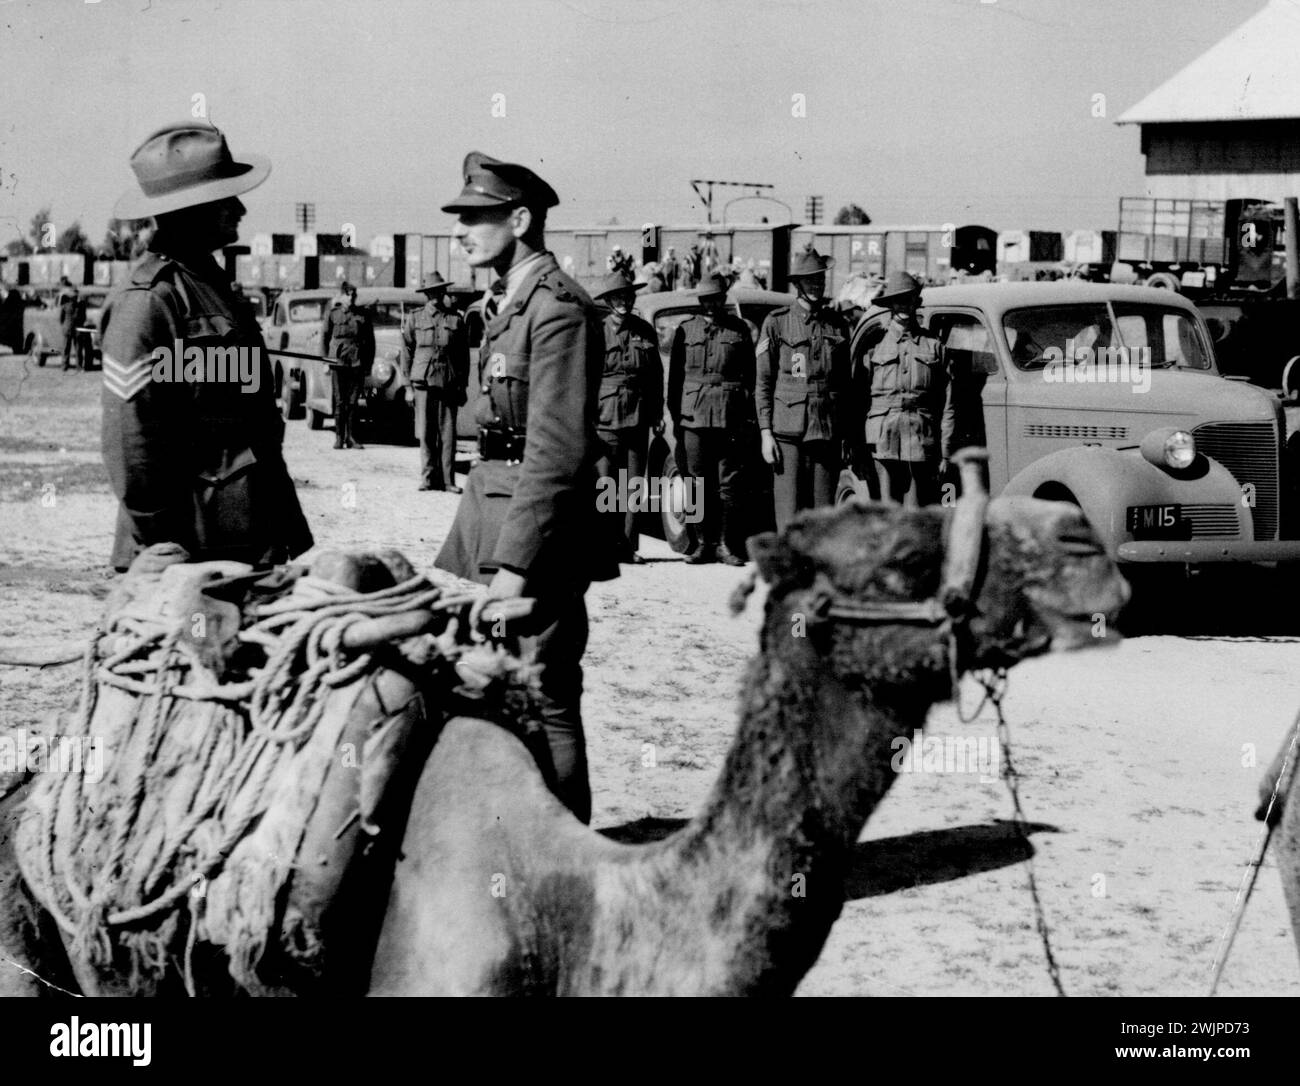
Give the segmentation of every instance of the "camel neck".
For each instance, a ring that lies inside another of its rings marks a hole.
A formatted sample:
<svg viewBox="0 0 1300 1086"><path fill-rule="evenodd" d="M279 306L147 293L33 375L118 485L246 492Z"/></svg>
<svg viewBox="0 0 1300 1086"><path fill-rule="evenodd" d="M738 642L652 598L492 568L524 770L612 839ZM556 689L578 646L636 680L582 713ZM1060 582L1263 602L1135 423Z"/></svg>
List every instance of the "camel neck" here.
<svg viewBox="0 0 1300 1086"><path fill-rule="evenodd" d="M779 990L793 987L814 960L842 906L844 869L862 825L892 783L891 740L922 726L928 700L866 687L849 688L830 676L811 643L805 650L777 657L764 653L750 665L743 686L740 728L704 811L673 839L671 866L675 877L699 882L698 892L683 895L709 913L695 918L712 939L712 959L726 961L727 984L732 991Z"/></svg>

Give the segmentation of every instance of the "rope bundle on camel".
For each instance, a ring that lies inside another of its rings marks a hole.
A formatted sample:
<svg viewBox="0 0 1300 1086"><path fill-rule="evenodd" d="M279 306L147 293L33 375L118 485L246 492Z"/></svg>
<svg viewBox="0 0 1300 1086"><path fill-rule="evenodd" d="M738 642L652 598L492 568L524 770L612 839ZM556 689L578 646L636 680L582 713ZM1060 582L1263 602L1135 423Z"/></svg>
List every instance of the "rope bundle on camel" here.
<svg viewBox="0 0 1300 1086"><path fill-rule="evenodd" d="M412 779L401 771L405 753L431 746L437 725L471 699L475 711L527 731L532 676L504 646L471 639L464 616L482 588L447 575L419 576L399 554L323 554L311 568L258 573L239 563L188 564L181 548L164 544L142 554L110 600L105 627L87 649L75 738L103 744L107 773L96 783L79 773L45 776L33 788L16 843L22 870L35 895L69 938L81 968L128 978L133 992L154 988L174 971L193 994L195 947L223 948L234 985L251 992L281 991L325 972L332 917L358 904L356 867L381 838L399 838ZM492 618L518 621L529 608L520 600Z"/></svg>

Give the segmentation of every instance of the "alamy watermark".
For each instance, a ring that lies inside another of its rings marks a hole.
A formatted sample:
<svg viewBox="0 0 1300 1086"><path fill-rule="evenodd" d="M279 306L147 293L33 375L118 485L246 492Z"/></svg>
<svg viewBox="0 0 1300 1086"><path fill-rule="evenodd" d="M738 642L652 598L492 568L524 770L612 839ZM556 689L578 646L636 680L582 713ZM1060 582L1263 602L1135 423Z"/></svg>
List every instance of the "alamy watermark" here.
<svg viewBox="0 0 1300 1086"><path fill-rule="evenodd" d="M99 736L47 736L40 734L20 731L16 733L0 735L0 773L82 773L88 782L94 784L102 779L104 770L104 751L103 738Z"/></svg>
<svg viewBox="0 0 1300 1086"><path fill-rule="evenodd" d="M598 480L596 502L598 511L604 513L658 513L665 509L679 509L684 523L699 523L703 518L703 478L680 476L674 479L631 475L624 469L620 469L617 476L603 476Z"/></svg>
<svg viewBox="0 0 1300 1086"><path fill-rule="evenodd" d="M1149 392L1151 385L1150 347L1111 346L1096 350L1091 347L1076 347L1073 337L1067 341L1065 349L1050 346L1042 354L1047 363L1042 372L1046 383L1096 383L1129 384L1133 393Z"/></svg>
<svg viewBox="0 0 1300 1086"><path fill-rule="evenodd" d="M920 730L914 730L913 735L896 737L891 743L893 754L890 765L896 773L978 773L981 783L993 783L999 779L1001 760L1000 742L995 736L926 735Z"/></svg>
<svg viewBox="0 0 1300 1086"><path fill-rule="evenodd" d="M261 386L261 346L213 346L185 345L183 340L176 339L171 347L165 345L154 348L151 380L162 383L238 383L243 393L256 393Z"/></svg>

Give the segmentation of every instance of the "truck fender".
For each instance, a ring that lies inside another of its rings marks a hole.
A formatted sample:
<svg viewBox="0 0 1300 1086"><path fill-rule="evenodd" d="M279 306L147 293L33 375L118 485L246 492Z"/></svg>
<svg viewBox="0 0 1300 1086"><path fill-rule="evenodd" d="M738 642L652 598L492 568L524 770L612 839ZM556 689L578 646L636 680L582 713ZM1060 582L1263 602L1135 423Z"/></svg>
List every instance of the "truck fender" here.
<svg viewBox="0 0 1300 1086"><path fill-rule="evenodd" d="M1131 539L1126 523L1127 507L1141 505L1207 503L1236 505L1244 538L1253 538L1253 519L1238 482L1221 464L1202 454L1186 476L1179 478L1145 461L1136 449L1122 450L1096 446L1066 448L1035 461L1011 479L1002 492L1054 500L1075 500L1113 558L1117 555L1119 545Z"/></svg>

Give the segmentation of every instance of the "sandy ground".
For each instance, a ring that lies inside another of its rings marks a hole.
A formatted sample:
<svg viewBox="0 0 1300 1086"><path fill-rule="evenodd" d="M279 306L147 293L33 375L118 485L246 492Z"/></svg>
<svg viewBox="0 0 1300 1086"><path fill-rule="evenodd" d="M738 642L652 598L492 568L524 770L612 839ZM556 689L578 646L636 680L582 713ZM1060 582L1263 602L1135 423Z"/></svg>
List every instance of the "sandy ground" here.
<svg viewBox="0 0 1300 1086"><path fill-rule="evenodd" d="M1013 670L1005 704L1032 844L1027 849L1009 822L1012 806L1005 784L973 773L904 774L862 834L849 879L850 899L820 959L799 990L804 995L1048 995L1052 992L1027 881L1032 866L1067 994L1192 995L1206 991L1213 957L1260 830L1252 818L1256 784L1300 702L1300 642L1164 636L1136 637L1114 648L1030 661ZM742 574L722 566L686 567L659 541L645 540L649 563L591 591L586 704L597 827L612 828L641 818L686 819L700 806L732 738L741 665L755 648L761 597L738 619L727 614L726 598ZM31 651L85 634L97 616L111 577L106 568L115 506L98 453L98 375L61 374L0 357L0 654ZM333 452L330 432L311 433L297 421L290 424L285 453L319 542L395 544L419 567L430 563L455 511L456 496L415 492L415 449L375 443L362 452ZM1300 995L1300 972L1274 864L1266 861L1224 980L1226 994ZM77 669L0 669L0 728L49 728L51 713L72 705ZM965 726L946 705L931 714L935 734L993 737L995 721L989 709ZM968 709L977 700L975 684L966 681Z"/></svg>

